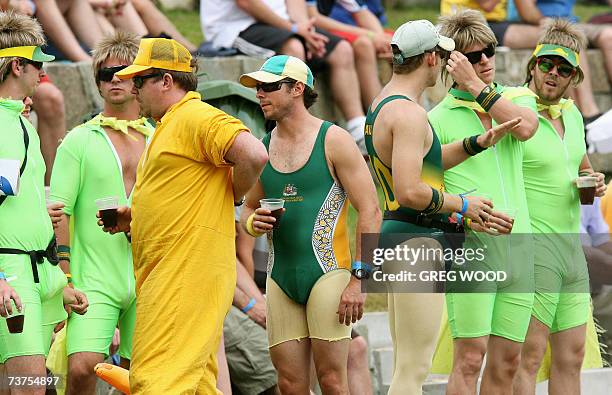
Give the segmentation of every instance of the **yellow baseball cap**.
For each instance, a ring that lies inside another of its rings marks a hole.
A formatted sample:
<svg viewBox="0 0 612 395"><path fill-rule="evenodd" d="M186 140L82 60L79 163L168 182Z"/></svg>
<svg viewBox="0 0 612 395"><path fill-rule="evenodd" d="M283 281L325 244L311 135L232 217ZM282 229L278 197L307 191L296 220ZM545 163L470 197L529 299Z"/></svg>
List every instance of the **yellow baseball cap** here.
<svg viewBox="0 0 612 395"><path fill-rule="evenodd" d="M133 64L114 74L121 79L130 79L135 75L147 70L154 68L183 72L192 72L191 62L192 58L191 54L186 48L176 41L172 39L158 38L145 38L140 41L139 49L136 57L133 62Z"/></svg>

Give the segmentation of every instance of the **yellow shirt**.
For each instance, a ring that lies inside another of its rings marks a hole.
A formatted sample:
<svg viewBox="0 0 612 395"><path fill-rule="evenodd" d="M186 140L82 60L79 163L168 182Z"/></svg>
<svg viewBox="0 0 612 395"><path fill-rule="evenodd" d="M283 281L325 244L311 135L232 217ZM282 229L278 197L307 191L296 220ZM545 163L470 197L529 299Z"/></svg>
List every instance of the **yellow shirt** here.
<svg viewBox="0 0 612 395"><path fill-rule="evenodd" d="M248 130L241 121L201 101L201 95L195 92L188 92L181 101L171 107L158 123L153 136L139 163L132 207L132 242L137 295L149 275L175 275L181 271L177 266L192 264L202 265L202 271L211 265L233 267L235 258L235 231L231 165L223 159L239 132Z"/></svg>
<svg viewBox="0 0 612 395"><path fill-rule="evenodd" d="M441 15L449 15L462 9L473 9L481 11L485 17L487 21L496 22L506 21L507 15L507 0L500 0L491 12L484 12L482 8L476 0L441 0Z"/></svg>

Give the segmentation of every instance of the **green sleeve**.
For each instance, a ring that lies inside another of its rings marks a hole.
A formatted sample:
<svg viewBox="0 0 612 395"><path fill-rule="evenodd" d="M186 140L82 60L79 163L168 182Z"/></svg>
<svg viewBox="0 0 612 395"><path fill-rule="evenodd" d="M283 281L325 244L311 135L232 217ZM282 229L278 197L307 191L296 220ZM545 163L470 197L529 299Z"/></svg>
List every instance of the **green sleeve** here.
<svg viewBox="0 0 612 395"><path fill-rule="evenodd" d="M64 212L68 215L72 215L81 184L81 172L83 153L88 134L83 130L78 128L69 132L58 149L52 172L50 186L50 200L65 203Z"/></svg>

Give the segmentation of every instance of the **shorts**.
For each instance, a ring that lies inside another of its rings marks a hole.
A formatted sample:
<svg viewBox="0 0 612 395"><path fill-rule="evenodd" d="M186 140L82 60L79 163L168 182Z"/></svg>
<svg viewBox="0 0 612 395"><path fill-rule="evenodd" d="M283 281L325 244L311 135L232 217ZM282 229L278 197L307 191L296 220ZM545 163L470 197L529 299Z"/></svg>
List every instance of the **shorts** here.
<svg viewBox="0 0 612 395"><path fill-rule="evenodd" d="M344 269L337 269L324 274L319 278L313 287L306 305L298 304L287 296L270 276L267 280L267 328L270 347L289 341L307 338L334 341L351 338L351 326L347 326L338 322L337 312L341 295L350 280L351 275L349 271Z"/></svg>
<svg viewBox="0 0 612 395"><path fill-rule="evenodd" d="M533 311L532 315L544 324L550 329L550 333L556 333L586 324L589 316L590 306L590 294L586 293L538 293L535 294Z"/></svg>
<svg viewBox="0 0 612 395"><path fill-rule="evenodd" d="M275 386L278 380L276 371L272 363L268 347L268 341L265 329L252 320L233 305L225 319L223 329L225 345L225 351L232 384L242 395L259 394Z"/></svg>
<svg viewBox="0 0 612 395"><path fill-rule="evenodd" d="M261 23L255 23L242 31L232 46L237 49L245 55L268 58L278 54L285 42L294 37L303 41L300 37L290 31ZM325 58L333 51L338 43L343 40L338 37L322 29L316 29L317 32L324 35L329 39L325 47L326 51L326 55L322 58L312 58L306 62L313 71L320 71L326 69L326 62Z"/></svg>
<svg viewBox="0 0 612 395"><path fill-rule="evenodd" d="M488 22L489 26L493 32L497 40L499 46L505 45L504 44L504 40L505 34L508 28L511 24L516 24L516 22Z"/></svg>
<svg viewBox="0 0 612 395"><path fill-rule="evenodd" d="M10 284L18 294L25 307L24 329L22 333L16 334L10 334L4 321L0 323L0 363L4 363L8 359L21 356L43 355L46 357L50 349L52 332L55 325L66 318L66 313L63 307L63 289L67 283L66 277L59 266L53 266L46 260L37 266L40 283L34 283L31 265L29 257L25 255L8 255L3 257L2 267L8 278L15 277Z"/></svg>
<svg viewBox="0 0 612 395"><path fill-rule="evenodd" d="M494 335L518 342L524 342L530 321L534 297L534 293L446 293L446 299L449 324L453 338L475 338L490 335Z"/></svg>
<svg viewBox="0 0 612 395"><path fill-rule="evenodd" d="M132 341L136 315L136 302L135 298L122 309L106 297L95 292L87 291L86 293L90 301L89 309L85 315L71 314L67 327L67 354L69 355L80 352L90 352L102 354L108 356L117 323L120 331L120 342L119 353L122 358L131 359Z"/></svg>

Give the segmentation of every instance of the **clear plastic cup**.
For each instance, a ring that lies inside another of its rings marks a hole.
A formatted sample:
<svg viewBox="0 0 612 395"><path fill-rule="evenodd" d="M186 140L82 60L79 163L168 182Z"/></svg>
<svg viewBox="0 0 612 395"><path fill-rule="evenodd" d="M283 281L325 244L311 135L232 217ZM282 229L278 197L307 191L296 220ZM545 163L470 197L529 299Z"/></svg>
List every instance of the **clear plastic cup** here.
<svg viewBox="0 0 612 395"><path fill-rule="evenodd" d="M588 205L592 205L594 202L596 187L597 178L590 176L582 176L577 178L576 183L579 191L579 195L581 204Z"/></svg>
<svg viewBox="0 0 612 395"><path fill-rule="evenodd" d="M274 229L277 229L280 225L280 221L283 214L284 199L274 198L266 198L260 200L260 207L271 211L271 214L276 220L273 226Z"/></svg>
<svg viewBox="0 0 612 395"><path fill-rule="evenodd" d="M11 300L12 306L12 313L7 316L6 320L6 324L8 328L9 333L15 334L23 332L24 323L25 319L25 304L22 304L21 310L17 310L15 304Z"/></svg>
<svg viewBox="0 0 612 395"><path fill-rule="evenodd" d="M111 197L107 197L95 200L95 204L100 212L101 218L104 224L104 226L109 228L117 226L117 213L119 198L115 196Z"/></svg>

